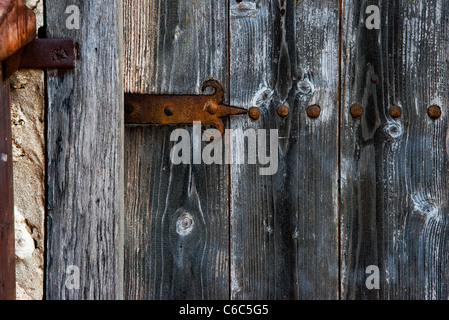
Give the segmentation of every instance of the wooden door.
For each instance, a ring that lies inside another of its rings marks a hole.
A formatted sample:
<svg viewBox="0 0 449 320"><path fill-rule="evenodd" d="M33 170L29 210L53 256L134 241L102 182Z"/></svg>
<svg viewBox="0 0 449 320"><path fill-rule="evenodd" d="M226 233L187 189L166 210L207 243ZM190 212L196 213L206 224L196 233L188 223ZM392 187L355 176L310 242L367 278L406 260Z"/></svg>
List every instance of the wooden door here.
<svg viewBox="0 0 449 320"><path fill-rule="evenodd" d="M166 1L125 1L125 90L132 93L199 94L203 81L212 78L218 80L225 89L226 103L243 108L258 107L261 112L260 120L254 121L247 116L234 117L226 123L228 128L245 130L249 129L279 130L279 169L275 175L261 176L259 165L173 165L168 158L174 143L169 140L174 127L140 126L126 126L125 138L125 297L131 299L257 299L338 298L338 62L339 53L338 1L268 2L205 1L188 2ZM321 117L310 119L305 112L311 104L320 104ZM290 115L284 119L277 114L277 108L283 103L291 109ZM180 235L176 225L185 220L190 229L187 235Z"/></svg>
<svg viewBox="0 0 449 320"><path fill-rule="evenodd" d="M359 20L370 15L365 14L368 3L361 2L358 6L349 0L343 2L342 22L341 131L341 250L342 299L445 299L449 298L448 247L449 226L447 218L449 213L448 190L448 133L447 108L448 104L449 18L449 2L437 0L423 2L411 1L373 1L379 8L382 16L380 29L367 29ZM366 268L372 264L380 269L380 290L365 290ZM364 105L364 116L355 119L347 112L354 103ZM402 116L392 110L393 105L402 108ZM437 118L438 109L443 113Z"/></svg>
<svg viewBox="0 0 449 320"><path fill-rule="evenodd" d="M76 1L88 17L86 30L71 33L81 44L81 62L74 76L49 73L48 184L47 298L201 299L448 299L448 251L448 128L447 123L448 87L449 3L444 0L417 1L283 0L202 0L192 1L108 0L108 11ZM245 153L252 144L270 146L275 136L278 159L275 174L260 174L265 165L249 163L247 155L243 164L173 164L169 157L172 149L171 132L181 128L193 135L193 126L125 125L122 154L123 92L142 94L201 94L202 83L210 78L218 81L224 88L226 104L249 109L256 106L260 112L258 120L245 115L226 117L225 128L247 134L245 145L234 144L229 156ZM68 35L55 27L63 4L47 1L48 32L52 37ZM81 289L75 293L63 287L66 267L72 263L81 269ZM367 27L373 10L379 10L379 27ZM89 88L106 83L112 78L112 88L99 87L93 100ZM368 286L373 271L378 270L379 287ZM121 30L121 8L123 8L123 52L120 35L108 30ZM119 76L122 53L124 62L124 90ZM88 60L102 66L115 66L98 73ZM68 126L74 118L81 118L83 126ZM94 101L92 109L81 109L82 104ZM96 120L105 116L109 124ZM124 193L124 209L120 201Z"/></svg>

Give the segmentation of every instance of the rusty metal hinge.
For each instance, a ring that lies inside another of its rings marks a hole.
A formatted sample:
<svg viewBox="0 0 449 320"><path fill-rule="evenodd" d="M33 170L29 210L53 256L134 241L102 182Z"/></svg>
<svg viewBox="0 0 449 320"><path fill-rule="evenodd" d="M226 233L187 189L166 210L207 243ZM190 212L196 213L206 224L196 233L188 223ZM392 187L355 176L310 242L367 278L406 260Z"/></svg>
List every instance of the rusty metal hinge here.
<svg viewBox="0 0 449 320"><path fill-rule="evenodd" d="M210 80L205 82L202 88L203 93L209 86L216 91L210 95L165 95L135 94L125 93L125 124L191 124L196 121L200 122L204 125L209 125L214 127L219 130L222 135L224 132L224 124L221 118L231 115L246 114L248 110L241 108L225 105L223 103L224 92L222 87L216 80Z"/></svg>
<svg viewBox="0 0 449 320"><path fill-rule="evenodd" d="M3 61L4 69L4 79L8 78L16 71L22 68L47 69L70 69L75 68L76 56L75 42L71 39L34 39L7 59Z"/></svg>

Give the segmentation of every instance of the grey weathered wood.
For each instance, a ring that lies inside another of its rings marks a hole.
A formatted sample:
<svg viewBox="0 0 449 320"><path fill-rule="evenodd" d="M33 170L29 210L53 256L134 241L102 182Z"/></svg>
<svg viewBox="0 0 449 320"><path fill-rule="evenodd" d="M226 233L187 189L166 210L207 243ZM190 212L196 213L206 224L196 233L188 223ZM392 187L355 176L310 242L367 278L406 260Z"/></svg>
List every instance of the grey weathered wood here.
<svg viewBox="0 0 449 320"><path fill-rule="evenodd" d="M49 70L47 80L48 85L47 136L47 234L46 299L120 299L122 295L122 269L123 253L122 234L123 194L123 83L122 29L121 18L122 2L118 0L98 1L63 1L47 0L46 8L47 36L51 38L73 38L79 45L79 56L76 69L68 71ZM70 16L64 12L69 5L77 5L81 13L80 30L70 30L66 29L66 19ZM64 284L72 273L66 274L67 268L72 265L78 267L80 272L80 289L69 290Z"/></svg>
<svg viewBox="0 0 449 320"><path fill-rule="evenodd" d="M435 0L425 2L401 0L372 2L380 6L382 21L380 30L368 30L363 22L369 15L364 13L369 2L343 0L342 47L342 93L341 170L342 200L341 204L342 230L342 298L347 299L447 299L449 295L449 231L448 218L449 210L448 131L447 108L449 101L448 87L449 33L449 1ZM365 285L366 276L365 271L370 264L380 267L380 290L368 290ZM427 108L435 103L443 108L443 116L435 121L427 117ZM348 110L353 103L359 103L366 109L362 118L353 120ZM389 109L394 103L403 108L403 116L394 120L389 114ZM377 85L371 82L373 75L378 77Z"/></svg>
<svg viewBox="0 0 449 320"><path fill-rule="evenodd" d="M229 299L228 238L228 206L227 167L219 165L173 165L168 155L174 144L170 139L170 134L177 127L169 126L127 126L125 136L125 209L125 299ZM125 91L134 93L199 94L203 81L213 77L221 83L228 95L227 48L227 9L225 1L213 1L205 0L190 2L168 1L146 1L124 0L125 32ZM193 226L190 230L187 224L193 221ZM181 226L185 217L187 225Z"/></svg>
<svg viewBox="0 0 449 320"><path fill-rule="evenodd" d="M254 122L245 118L231 119L231 128L244 130L250 128L279 130L279 170L274 176L259 176L259 168L264 166L246 165L231 165L231 275L233 299L337 299L339 294L338 233L338 87L339 14L338 1L263 1L238 3L232 0L230 4L230 62L231 104L244 107L258 106L262 112L261 119ZM323 110L319 119L307 118L306 109L313 104L319 104ZM285 120L278 116L276 110L282 103L290 107L290 114Z"/></svg>

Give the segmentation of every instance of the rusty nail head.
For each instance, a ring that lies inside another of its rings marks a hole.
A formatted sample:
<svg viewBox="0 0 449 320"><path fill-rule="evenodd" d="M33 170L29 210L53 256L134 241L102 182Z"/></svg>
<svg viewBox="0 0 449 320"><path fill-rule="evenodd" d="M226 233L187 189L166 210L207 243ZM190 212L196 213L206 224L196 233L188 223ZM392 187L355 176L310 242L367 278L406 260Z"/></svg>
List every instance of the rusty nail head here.
<svg viewBox="0 0 449 320"><path fill-rule="evenodd" d="M285 105L281 105L277 110L278 115L282 117L285 117L289 115L289 108Z"/></svg>
<svg viewBox="0 0 449 320"><path fill-rule="evenodd" d="M206 107L206 111L211 114L212 114L212 115L217 113L219 108L218 105L217 105L213 103L208 103Z"/></svg>
<svg viewBox="0 0 449 320"><path fill-rule="evenodd" d="M362 116L364 111L362 106L358 104L354 104L350 109L351 115L355 118L361 117Z"/></svg>
<svg viewBox="0 0 449 320"><path fill-rule="evenodd" d="M377 84L378 82L378 78L375 76L374 75L371 79L371 81L373 84Z"/></svg>
<svg viewBox="0 0 449 320"><path fill-rule="evenodd" d="M315 119L319 117L321 112L321 110L320 106L316 105L312 105L314 106L310 106L307 110L307 113L310 118L314 118Z"/></svg>
<svg viewBox="0 0 449 320"><path fill-rule="evenodd" d="M429 117L435 120L441 117L442 113L440 106L434 105L428 109L428 113Z"/></svg>
<svg viewBox="0 0 449 320"><path fill-rule="evenodd" d="M261 113L259 108L255 107L251 107L249 110L249 114L250 118L254 120L258 120L260 117Z"/></svg>
<svg viewBox="0 0 449 320"><path fill-rule="evenodd" d="M398 105L393 105L390 109L389 113L392 118L398 118L402 116L402 111L401 107L397 106Z"/></svg>
<svg viewBox="0 0 449 320"><path fill-rule="evenodd" d="M134 110L134 106L131 104L125 104L125 112L128 114L132 114Z"/></svg>
<svg viewBox="0 0 449 320"><path fill-rule="evenodd" d="M172 116L174 112L172 107L171 106L167 106L164 111L164 113L168 116Z"/></svg>

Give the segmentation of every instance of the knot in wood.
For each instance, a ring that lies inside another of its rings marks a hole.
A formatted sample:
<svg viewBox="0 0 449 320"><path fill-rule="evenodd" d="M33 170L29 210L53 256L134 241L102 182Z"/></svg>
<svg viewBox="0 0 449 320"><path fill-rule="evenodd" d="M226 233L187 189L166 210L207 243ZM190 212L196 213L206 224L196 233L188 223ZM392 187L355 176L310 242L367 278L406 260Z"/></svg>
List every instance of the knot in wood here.
<svg viewBox="0 0 449 320"><path fill-rule="evenodd" d="M182 236L186 236L192 232L194 226L194 222L193 217L189 214L188 213L181 215L178 219L176 229L177 229L177 233Z"/></svg>

